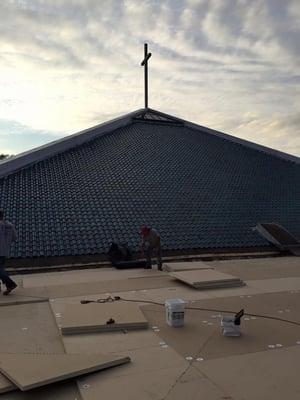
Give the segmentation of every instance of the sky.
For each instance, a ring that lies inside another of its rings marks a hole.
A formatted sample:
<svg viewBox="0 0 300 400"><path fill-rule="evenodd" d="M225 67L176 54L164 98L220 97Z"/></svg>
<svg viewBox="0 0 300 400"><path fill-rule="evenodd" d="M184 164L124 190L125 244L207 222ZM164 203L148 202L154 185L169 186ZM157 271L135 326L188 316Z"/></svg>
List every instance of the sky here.
<svg viewBox="0 0 300 400"><path fill-rule="evenodd" d="M300 157L300 0L0 0L0 153L16 154L109 120L115 117L144 107L144 73L140 63L143 58L143 43L147 42L152 56L149 62L149 107L202 125Z"/></svg>

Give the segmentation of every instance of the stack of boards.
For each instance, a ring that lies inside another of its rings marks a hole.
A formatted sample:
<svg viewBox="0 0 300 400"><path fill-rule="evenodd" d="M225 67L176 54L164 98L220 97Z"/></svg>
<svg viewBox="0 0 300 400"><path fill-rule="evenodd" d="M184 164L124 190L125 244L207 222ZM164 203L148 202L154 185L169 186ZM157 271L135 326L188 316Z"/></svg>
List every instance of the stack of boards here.
<svg viewBox="0 0 300 400"><path fill-rule="evenodd" d="M163 269L168 272L184 271L204 269L215 269L202 261L191 261L189 262L176 262L164 263L163 265Z"/></svg>
<svg viewBox="0 0 300 400"><path fill-rule="evenodd" d="M62 316L61 331L63 335L79 334L114 331L138 329L144 329L148 328L148 322L137 304L131 303L125 303L116 301L118 302L94 303L84 304L70 304L66 306Z"/></svg>
<svg viewBox="0 0 300 400"><path fill-rule="evenodd" d="M2 393L17 389L25 391L68 379L120 365L129 362L130 358L126 356L95 354L88 355L86 354L12 354L0 353L0 370L3 375L0 374L0 393Z"/></svg>
<svg viewBox="0 0 300 400"><path fill-rule="evenodd" d="M244 286L245 284L242 280L234 276L220 272L215 270L210 269L202 270L179 271L171 273L171 276L197 289L203 289L201 290L209 289L228 288Z"/></svg>

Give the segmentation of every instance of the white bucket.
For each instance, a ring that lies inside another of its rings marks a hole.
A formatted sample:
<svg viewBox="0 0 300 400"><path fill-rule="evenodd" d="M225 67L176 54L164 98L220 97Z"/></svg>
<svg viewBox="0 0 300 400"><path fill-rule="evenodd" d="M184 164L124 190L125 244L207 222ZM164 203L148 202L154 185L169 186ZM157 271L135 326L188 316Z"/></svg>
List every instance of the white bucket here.
<svg viewBox="0 0 300 400"><path fill-rule="evenodd" d="M233 316L223 316L223 317L221 321L221 331L224 336L240 336L241 334L241 330L240 325L236 325L235 322L235 317Z"/></svg>
<svg viewBox="0 0 300 400"><path fill-rule="evenodd" d="M166 316L166 320L167 324L173 327L182 327L184 324L185 301L181 299L167 299L166 301L165 299Z"/></svg>

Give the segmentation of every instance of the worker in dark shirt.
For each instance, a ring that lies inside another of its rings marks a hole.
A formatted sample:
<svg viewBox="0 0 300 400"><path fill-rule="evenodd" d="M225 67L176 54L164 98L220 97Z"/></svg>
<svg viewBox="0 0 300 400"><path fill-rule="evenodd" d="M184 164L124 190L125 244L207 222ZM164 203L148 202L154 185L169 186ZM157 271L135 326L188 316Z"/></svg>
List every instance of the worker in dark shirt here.
<svg viewBox="0 0 300 400"><path fill-rule="evenodd" d="M9 222L4 220L4 215L3 210L0 210L0 279L6 287L6 289L3 293L3 295L8 295L11 291L17 287L17 285L9 276L5 270L5 261L7 256L9 256L11 243L16 240L16 232L14 226Z"/></svg>
<svg viewBox="0 0 300 400"><path fill-rule="evenodd" d="M142 226L141 231L141 237L142 239L141 243L142 257L144 257L144 253L146 253L147 263L146 269L150 269L152 268L151 257L154 251L156 253L158 269L162 271L161 249L161 241L159 233L154 229L146 226Z"/></svg>

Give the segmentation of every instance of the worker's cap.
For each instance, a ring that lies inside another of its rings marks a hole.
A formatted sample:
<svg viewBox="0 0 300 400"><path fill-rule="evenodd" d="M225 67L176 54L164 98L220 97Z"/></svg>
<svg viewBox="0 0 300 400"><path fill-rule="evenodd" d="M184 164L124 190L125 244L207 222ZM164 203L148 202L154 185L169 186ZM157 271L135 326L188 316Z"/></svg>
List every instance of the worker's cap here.
<svg viewBox="0 0 300 400"><path fill-rule="evenodd" d="M141 231L140 231L142 236L146 235L149 231L150 229L150 228L144 225L141 227Z"/></svg>

